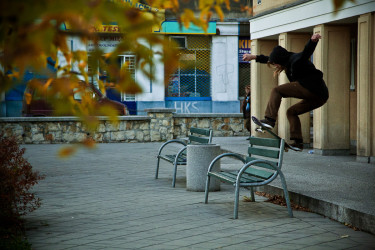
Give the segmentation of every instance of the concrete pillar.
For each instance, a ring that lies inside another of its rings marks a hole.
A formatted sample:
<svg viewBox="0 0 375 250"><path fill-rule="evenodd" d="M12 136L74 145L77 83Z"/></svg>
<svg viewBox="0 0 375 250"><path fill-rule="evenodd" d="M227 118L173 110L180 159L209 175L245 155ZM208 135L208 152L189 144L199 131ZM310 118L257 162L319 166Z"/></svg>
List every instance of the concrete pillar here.
<svg viewBox="0 0 375 250"><path fill-rule="evenodd" d="M324 72L324 79L328 87L330 97L326 104L321 108L314 110L314 117L313 121L314 133L314 144L315 152L324 155L337 155L350 153L350 136L349 121L350 113L349 106L350 100L349 96L350 80L350 28L345 26L339 26L319 25L314 28L314 33L320 33L322 37L313 55L313 60L316 67Z"/></svg>
<svg viewBox="0 0 375 250"><path fill-rule="evenodd" d="M187 145L187 158L186 181L186 187L188 191L193 191L204 192L206 184L208 167L213 159L221 153L220 146L213 144L207 144L203 145ZM209 191L220 191L220 181L213 177L210 181ZM212 170L215 171L220 171L220 161L215 163L215 164Z"/></svg>
<svg viewBox="0 0 375 250"><path fill-rule="evenodd" d="M251 114L259 118L259 119L263 119L266 108L272 88L277 87L277 79L273 77L273 69L268 68L266 64L262 64L252 61L251 64ZM252 40L251 47L252 54L257 55L263 54L264 55L269 56L273 48L278 45L277 40ZM271 137L266 133L251 133L256 136L261 137ZM257 126L251 121L251 130L254 131ZM274 130L277 131L277 125Z"/></svg>
<svg viewBox="0 0 375 250"><path fill-rule="evenodd" d="M357 84L358 88L357 93L358 93L357 100L357 159L367 161L374 160L375 150L375 124L374 126L375 118L375 109L374 105L375 91L375 75L374 71L375 65L375 55L374 57L375 49L375 20L374 13L369 13L360 16L358 20L358 38L357 61Z"/></svg>
<svg viewBox="0 0 375 250"><path fill-rule="evenodd" d="M279 45L283 47L289 51L297 53L302 52L307 42L310 38L312 34L300 33L283 33L279 35ZM283 98L282 101L279 112L278 121L278 135L288 141L290 137L290 126L288 120L286 116L286 112L289 107L295 104L300 101L300 99L292 98ZM307 113L299 116L301 122L302 128L302 134L304 143L309 144L310 142L310 115L311 114ZM289 81L284 71L279 77L279 85L284 84L289 82Z"/></svg>

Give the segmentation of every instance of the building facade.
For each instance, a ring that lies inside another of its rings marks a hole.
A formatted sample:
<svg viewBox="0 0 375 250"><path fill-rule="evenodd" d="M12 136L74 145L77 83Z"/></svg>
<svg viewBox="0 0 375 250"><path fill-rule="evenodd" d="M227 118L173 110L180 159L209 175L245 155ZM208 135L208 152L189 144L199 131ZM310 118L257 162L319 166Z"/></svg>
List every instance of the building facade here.
<svg viewBox="0 0 375 250"><path fill-rule="evenodd" d="M244 95L244 86L250 84L250 63L241 62L241 53L250 50L248 12L241 11L241 6L251 5L251 1L242 0L231 4L231 11L225 10L225 19L221 21L215 14L209 24L207 32L191 24L189 28L185 28L178 23L174 14L166 12L160 28L152 31L157 36L163 36L167 39L172 39L176 41L180 49L180 67L171 75L166 75L164 69L169 65L164 65L161 61L160 55L156 52L153 59L155 63L155 79L151 80L135 67L136 57L131 53L125 53L119 56L118 62L120 66L126 64L127 68L142 87L142 93L134 95L118 93L112 89L107 89L106 94L110 99L119 101L127 105L131 115L145 115L144 109L153 108L174 108L179 113L240 113L241 99ZM110 53L122 39L119 27L114 23L94 27L100 35L99 46L103 53ZM2 116L21 116L23 90L25 89L26 81L22 81L20 89L16 94L3 93L1 103ZM67 43L72 51L83 50L89 52L94 49L94 43L83 44L77 37L69 37ZM198 1L190 1L183 4L183 8L191 8L199 17ZM107 74L99 69L101 80L106 80ZM63 66L65 58L61 55L59 59L60 66ZM159 52L160 48L152 47L152 51ZM169 82L167 86L163 85L166 78ZM68 31L70 27L62 27ZM96 79L90 79L95 83ZM139 4L135 7L140 8Z"/></svg>
<svg viewBox="0 0 375 250"><path fill-rule="evenodd" d="M290 51L299 52L303 50L304 46L313 33L319 33L322 37L313 55L312 60L316 67L322 71L330 93L330 98L324 106L315 110L310 114L300 116L302 124L304 141L312 144L316 152L325 155L354 153L360 161L375 163L375 126L371 125L375 122L375 76L374 72L375 64L375 1L369 0L345 1L344 5L335 11L333 1L321 0L274 1L266 0L253 1L254 16L250 20L250 29L253 53L269 55L274 46L279 45ZM251 69L252 81L252 114L259 117L263 116L272 87L288 82L285 74L281 74L277 80L272 77L272 70L262 64L252 64ZM285 113L287 108L297 101L293 99L284 99L280 108L276 131L282 138L289 138L289 126Z"/></svg>

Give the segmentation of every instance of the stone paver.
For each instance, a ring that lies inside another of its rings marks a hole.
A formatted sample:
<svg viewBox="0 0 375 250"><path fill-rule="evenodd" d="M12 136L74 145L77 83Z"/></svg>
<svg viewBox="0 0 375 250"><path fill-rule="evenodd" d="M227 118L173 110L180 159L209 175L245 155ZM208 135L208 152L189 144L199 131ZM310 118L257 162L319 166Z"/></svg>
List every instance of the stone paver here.
<svg viewBox="0 0 375 250"><path fill-rule="evenodd" d="M42 207L27 216L27 236L34 249L216 249L344 249L372 249L375 244L375 236L367 233L353 230L339 223L316 214L298 211L294 211L295 218L289 218L286 208L265 202L263 197L257 197L257 202L253 203L241 201L239 208L239 220L233 220L233 187L221 184L222 191L210 193L209 204L204 204L204 192L186 192L185 171L184 166L179 169L176 188L171 188L172 174L171 165L162 161L158 180L154 179L157 150L161 143L120 143L118 144L98 144L96 150L81 150L73 157L63 160L56 158L57 150L63 145L25 145L27 157L34 169L46 175L46 179L42 181L35 187L35 191L42 200ZM250 194L242 189L241 196Z"/></svg>

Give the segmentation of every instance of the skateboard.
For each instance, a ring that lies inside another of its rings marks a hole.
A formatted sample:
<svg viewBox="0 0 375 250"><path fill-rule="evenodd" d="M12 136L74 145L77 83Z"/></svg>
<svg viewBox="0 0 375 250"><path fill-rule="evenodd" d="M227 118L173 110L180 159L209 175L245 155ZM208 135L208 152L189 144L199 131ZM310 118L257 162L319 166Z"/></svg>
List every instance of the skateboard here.
<svg viewBox="0 0 375 250"><path fill-rule="evenodd" d="M263 124L257 117L253 116L252 115L252 120L255 124L259 126L259 127L255 129L255 131L263 133L267 132L268 133L274 137L279 139L283 139L276 134L270 129L264 126ZM295 147L292 146L286 142L285 143L285 150L287 153L288 149L290 149L294 151L303 151L299 148Z"/></svg>

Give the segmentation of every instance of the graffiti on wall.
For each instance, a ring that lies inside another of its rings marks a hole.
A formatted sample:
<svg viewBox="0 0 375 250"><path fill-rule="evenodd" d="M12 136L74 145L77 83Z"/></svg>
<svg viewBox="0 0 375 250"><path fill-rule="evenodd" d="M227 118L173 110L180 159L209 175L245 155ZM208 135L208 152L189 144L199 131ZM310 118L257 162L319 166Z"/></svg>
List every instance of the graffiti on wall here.
<svg viewBox="0 0 375 250"><path fill-rule="evenodd" d="M233 79L234 69L234 65L232 64L224 64L216 67L216 71L218 76L217 88L217 92L220 93L226 93L227 91L227 89L231 82L231 79Z"/></svg>
<svg viewBox="0 0 375 250"><path fill-rule="evenodd" d="M175 108L177 113L199 113L199 109L197 106L198 102L194 101L177 101L179 102L174 102L174 108Z"/></svg>

